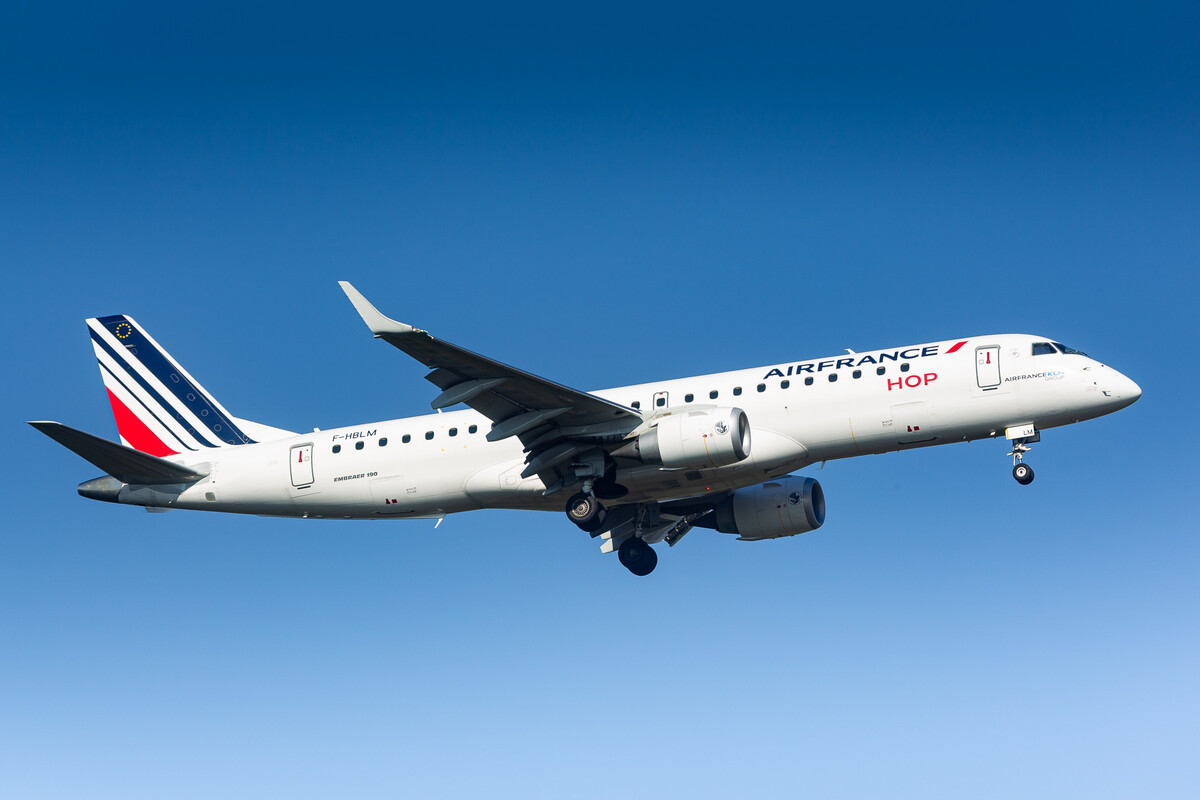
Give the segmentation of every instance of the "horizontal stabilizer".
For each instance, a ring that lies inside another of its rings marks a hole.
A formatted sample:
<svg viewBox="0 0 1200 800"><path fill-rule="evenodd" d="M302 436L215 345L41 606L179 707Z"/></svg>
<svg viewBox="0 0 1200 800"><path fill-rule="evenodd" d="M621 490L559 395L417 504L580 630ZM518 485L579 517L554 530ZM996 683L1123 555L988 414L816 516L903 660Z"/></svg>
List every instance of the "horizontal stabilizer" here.
<svg viewBox="0 0 1200 800"><path fill-rule="evenodd" d="M30 421L30 425L110 475L127 484L144 484L191 483L203 478L206 474L85 432L51 421Z"/></svg>

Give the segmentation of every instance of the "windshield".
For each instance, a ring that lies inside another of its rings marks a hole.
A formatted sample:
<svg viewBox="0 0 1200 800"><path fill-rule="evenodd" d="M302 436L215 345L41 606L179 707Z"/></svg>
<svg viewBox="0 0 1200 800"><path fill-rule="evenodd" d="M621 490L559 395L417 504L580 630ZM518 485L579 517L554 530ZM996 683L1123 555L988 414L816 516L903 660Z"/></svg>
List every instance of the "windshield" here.
<svg viewBox="0 0 1200 800"><path fill-rule="evenodd" d="M1065 354L1072 355L1072 354L1087 357L1087 354L1083 352L1056 342L1055 346Z"/></svg>

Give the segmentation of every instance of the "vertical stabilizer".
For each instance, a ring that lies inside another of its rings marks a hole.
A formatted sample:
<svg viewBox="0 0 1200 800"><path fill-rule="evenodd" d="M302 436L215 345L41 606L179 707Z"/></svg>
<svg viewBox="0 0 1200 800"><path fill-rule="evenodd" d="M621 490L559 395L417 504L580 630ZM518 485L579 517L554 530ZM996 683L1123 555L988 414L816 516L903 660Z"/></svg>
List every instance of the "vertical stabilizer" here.
<svg viewBox="0 0 1200 800"><path fill-rule="evenodd" d="M140 326L128 315L115 315L87 320L95 352L122 442L131 448L159 457L220 447L249 444L261 439L287 436L288 432L251 423L232 416Z"/></svg>

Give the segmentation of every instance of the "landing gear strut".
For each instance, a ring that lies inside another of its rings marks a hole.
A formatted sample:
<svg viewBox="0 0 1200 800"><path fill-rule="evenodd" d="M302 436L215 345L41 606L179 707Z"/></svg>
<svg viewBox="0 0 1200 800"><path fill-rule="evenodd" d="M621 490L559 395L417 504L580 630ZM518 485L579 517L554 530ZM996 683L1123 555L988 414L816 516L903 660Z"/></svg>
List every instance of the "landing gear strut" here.
<svg viewBox="0 0 1200 800"><path fill-rule="evenodd" d="M606 520L607 514L605 508L594 495L590 493L581 492L574 495L568 500L565 510L569 519L585 532L591 533L599 530Z"/></svg>
<svg viewBox="0 0 1200 800"><path fill-rule="evenodd" d="M1013 458L1014 465L1012 473L1015 480L1022 485L1029 485L1034 479L1034 472L1032 468L1023 462L1023 455L1031 449L1026 443L1026 439L1013 439L1013 449L1008 455Z"/></svg>
<svg viewBox="0 0 1200 800"><path fill-rule="evenodd" d="M658 559L657 555L653 548L642 539L632 536L622 543L618 549L618 557L622 564L633 574L639 576L649 575L656 567Z"/></svg>

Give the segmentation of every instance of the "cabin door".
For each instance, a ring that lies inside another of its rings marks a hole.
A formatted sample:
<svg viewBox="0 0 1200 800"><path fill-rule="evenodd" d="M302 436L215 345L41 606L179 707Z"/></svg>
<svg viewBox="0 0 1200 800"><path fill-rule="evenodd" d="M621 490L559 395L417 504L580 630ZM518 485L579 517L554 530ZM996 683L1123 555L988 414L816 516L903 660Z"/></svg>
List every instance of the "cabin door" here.
<svg viewBox="0 0 1200 800"><path fill-rule="evenodd" d="M979 388L986 390L998 388L1001 382L999 359L1000 346L983 346L976 349L977 384Z"/></svg>
<svg viewBox="0 0 1200 800"><path fill-rule="evenodd" d="M290 466L292 486L297 487L310 486L314 481L314 475L312 463L313 444L305 444L292 447L290 453Z"/></svg>

